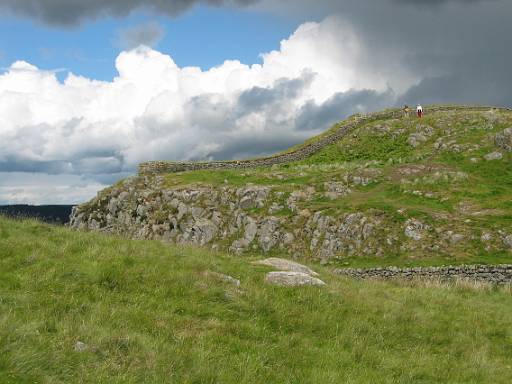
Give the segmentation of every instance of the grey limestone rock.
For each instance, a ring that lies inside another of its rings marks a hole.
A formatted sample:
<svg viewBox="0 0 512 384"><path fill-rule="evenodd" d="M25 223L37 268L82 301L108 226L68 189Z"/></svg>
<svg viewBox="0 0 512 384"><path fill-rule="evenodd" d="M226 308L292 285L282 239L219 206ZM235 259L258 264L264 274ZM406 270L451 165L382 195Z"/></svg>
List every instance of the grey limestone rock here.
<svg viewBox="0 0 512 384"><path fill-rule="evenodd" d="M87 350L87 346L84 342L80 341L77 341L74 346L74 350L77 352L83 352Z"/></svg>
<svg viewBox="0 0 512 384"><path fill-rule="evenodd" d="M246 216L244 220L245 222L245 229L244 238L251 242L255 239L258 230L258 226L255 220L250 217Z"/></svg>
<svg viewBox="0 0 512 384"><path fill-rule="evenodd" d="M498 160L502 159L503 157L502 153L497 151L489 153L484 156L485 160L489 161Z"/></svg>
<svg viewBox="0 0 512 384"><path fill-rule="evenodd" d="M266 274L265 280L267 283L282 286L292 287L301 286L322 286L327 285L323 281L306 273L289 271L279 271L277 272L270 272Z"/></svg>
<svg viewBox="0 0 512 384"><path fill-rule="evenodd" d="M495 135L495 145L509 152L512 151L512 127L510 127Z"/></svg>
<svg viewBox="0 0 512 384"><path fill-rule="evenodd" d="M210 220L206 219L199 219L184 233L183 240L187 242L195 244L204 245L210 242L214 238L217 233L218 229Z"/></svg>
<svg viewBox="0 0 512 384"><path fill-rule="evenodd" d="M503 242L508 249L512 249L512 235L508 235L503 238Z"/></svg>
<svg viewBox="0 0 512 384"><path fill-rule="evenodd" d="M259 238L259 243L263 251L267 252L275 246L279 242L280 234L278 230L279 228L279 220L275 217L270 216L264 219L261 223Z"/></svg>
<svg viewBox="0 0 512 384"><path fill-rule="evenodd" d="M410 134L407 140L407 143L413 147L415 148L427 141L427 138L421 133L413 133L411 134Z"/></svg>
<svg viewBox="0 0 512 384"><path fill-rule="evenodd" d="M317 273L306 266L290 260L279 258L269 258L253 262L253 264L267 266L284 271L301 272L313 276L318 276Z"/></svg>
<svg viewBox="0 0 512 384"><path fill-rule="evenodd" d="M330 199L336 199L347 195L352 192L351 191L350 189L345 183L341 182L327 182L325 183L324 184L325 192L325 196Z"/></svg>
<svg viewBox="0 0 512 384"><path fill-rule="evenodd" d="M417 219L411 218L406 221L405 226L404 232L407 237L411 238L416 241L421 240L424 236L425 232L428 228L429 227Z"/></svg>
<svg viewBox="0 0 512 384"><path fill-rule="evenodd" d="M250 243L247 239L243 238L244 239L239 239L234 241L229 248L230 251L233 252L238 255L242 253L249 247Z"/></svg>

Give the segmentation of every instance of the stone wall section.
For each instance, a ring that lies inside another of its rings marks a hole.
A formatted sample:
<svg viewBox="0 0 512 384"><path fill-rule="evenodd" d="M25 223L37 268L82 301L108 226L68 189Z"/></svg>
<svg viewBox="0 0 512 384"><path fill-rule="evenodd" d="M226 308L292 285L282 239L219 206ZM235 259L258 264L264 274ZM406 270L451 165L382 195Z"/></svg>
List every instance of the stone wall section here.
<svg viewBox="0 0 512 384"><path fill-rule="evenodd" d="M402 118L402 112L399 108L385 111L353 116L349 121L339 127L335 132L312 143L304 145L292 151L267 157L254 159L229 161L197 162L152 161L139 164L138 171L140 175L149 174L171 173L187 171L210 169L239 169L269 166L303 160L324 148L338 141L353 130L370 122L383 119ZM430 113L450 111L486 111L492 109L502 111L511 110L507 108L500 108L480 106L432 106L424 109L425 113Z"/></svg>
<svg viewBox="0 0 512 384"><path fill-rule="evenodd" d="M512 265L506 264L504 265L469 265L453 266L431 267L422 267L404 268L390 267L363 269L355 268L345 268L333 270L335 274L351 277L363 279L373 278L378 279L390 279L399 278L409 280L415 278L435 280L444 280L446 281L458 279L496 284L512 284Z"/></svg>

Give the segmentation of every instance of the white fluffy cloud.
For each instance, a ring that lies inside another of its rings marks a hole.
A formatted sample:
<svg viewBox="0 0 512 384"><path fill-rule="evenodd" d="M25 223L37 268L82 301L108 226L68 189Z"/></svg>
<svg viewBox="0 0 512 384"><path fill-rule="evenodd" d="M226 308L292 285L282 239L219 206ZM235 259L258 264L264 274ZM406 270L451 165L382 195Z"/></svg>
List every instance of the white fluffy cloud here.
<svg viewBox="0 0 512 384"><path fill-rule="evenodd" d="M297 142L321 130L350 111L373 109L392 102L389 84L390 73L375 71L362 63L367 52L349 26L333 16L319 23L306 23L300 26L291 37L281 42L280 50L262 54L262 63L249 66L236 61L227 61L217 67L204 71L196 67L179 68L170 56L144 46L120 53L115 63L119 75L110 82L98 81L71 74L61 84L54 74L22 61L15 62L0 78L0 172L38 172L95 176L133 171L139 162L155 159L205 159L250 156L276 151Z"/></svg>

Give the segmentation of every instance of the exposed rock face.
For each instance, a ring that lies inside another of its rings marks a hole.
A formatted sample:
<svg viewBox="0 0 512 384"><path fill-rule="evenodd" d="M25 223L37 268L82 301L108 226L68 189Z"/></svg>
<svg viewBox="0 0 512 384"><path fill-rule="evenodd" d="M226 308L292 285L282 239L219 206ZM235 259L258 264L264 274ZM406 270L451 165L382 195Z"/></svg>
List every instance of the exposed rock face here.
<svg viewBox="0 0 512 384"><path fill-rule="evenodd" d="M512 151L512 127L510 127L495 135L495 145L509 152Z"/></svg>
<svg viewBox="0 0 512 384"><path fill-rule="evenodd" d="M264 280L268 283L281 286L295 287L296 286L324 286L325 284L322 280L305 273L300 272L284 271L280 271L276 272L268 272Z"/></svg>
<svg viewBox="0 0 512 384"><path fill-rule="evenodd" d="M281 233L279 231L279 220L274 217L268 217L262 221L260 226L259 243L262 249L267 252L271 249L277 244L281 237Z"/></svg>
<svg viewBox="0 0 512 384"><path fill-rule="evenodd" d="M406 220L404 232L406 236L413 239L414 240L418 241L422 239L425 235L425 231L429 228L425 224L420 221L413 218Z"/></svg>
<svg viewBox="0 0 512 384"><path fill-rule="evenodd" d="M505 220L486 220L486 216L505 216L508 210L476 207L466 211L457 209L451 195L451 190L464 191L476 181L473 170L485 165L475 163L473 168L457 168L458 157L483 162L483 153L491 152L485 159L503 159L503 166L508 165L508 156L502 156L510 149L511 127L494 134L510 124L512 117L500 111L468 108L468 114L461 114L453 121L453 107L435 107L443 113L424 120L396 118L395 111L352 118L328 135L290 152L255 160L196 163L153 162L142 165L140 175L125 180L101 192L93 200L74 209L70 225L74 228L120 234L129 238L154 239L177 244L195 244L238 254L249 253L318 259L324 262L351 257L376 257L391 255L414 258L419 256L465 254L487 251L512 250L512 229ZM234 169L244 173L228 171L254 182L239 186L240 178L205 181L194 174L158 174L165 171L174 172L201 169ZM321 153L311 161L281 165L286 162L302 160L326 146L332 145L325 156ZM456 156L448 163L441 151L464 152L464 156ZM472 130L490 130L478 135L463 136ZM365 134L374 135L368 143L364 139ZM378 117L391 119L386 121L372 120ZM478 198L467 197L478 205ZM466 141L477 136L478 142ZM476 216L486 224L476 223Z"/></svg>
<svg viewBox="0 0 512 384"><path fill-rule="evenodd" d="M486 250L512 249L512 237L510 233L454 231L446 224L426 224L417 218L409 217L401 224L386 212L373 209L359 212L350 212L327 210L311 210L304 207L315 199L322 198L325 192L316 190L310 186L301 186L288 194L272 187L248 186L236 188L227 186L211 187L198 186L185 189L174 189L162 188L157 179L146 176L130 178L102 193L90 202L74 209L70 225L74 228L107 232L140 239L155 239L178 244L191 244L209 246L239 254L247 252L268 253L276 252L294 257L300 255L325 261L350 256L379 256L391 253L451 253L454 247L464 247L470 237L479 239ZM417 177L424 174L422 182L433 180L465 180L465 176L456 172L432 170L428 175L425 168L419 168L410 175L401 168L400 177ZM369 170L363 175L350 174L346 180L330 184L334 190L357 183L367 184L379 177L379 173ZM287 207L286 215L270 215L269 208L277 206ZM471 217L472 212L460 212Z"/></svg>

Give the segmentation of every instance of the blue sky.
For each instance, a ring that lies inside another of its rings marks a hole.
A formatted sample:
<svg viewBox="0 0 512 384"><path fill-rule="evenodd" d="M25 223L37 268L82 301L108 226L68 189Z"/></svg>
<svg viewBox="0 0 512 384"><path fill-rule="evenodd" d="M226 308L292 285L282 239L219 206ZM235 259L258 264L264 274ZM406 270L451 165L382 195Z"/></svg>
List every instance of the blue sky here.
<svg viewBox="0 0 512 384"><path fill-rule="evenodd" d="M259 54L279 48L279 42L289 36L301 22L299 18L260 12L248 12L239 8L197 7L174 18L159 16L145 12L135 12L125 18L114 18L100 19L74 27L56 27L13 16L0 16L0 66L5 68L17 60L24 60L42 69L64 69L80 75L100 80L110 80L116 75L114 60L122 49L117 42L119 32L125 29L149 22L156 22L164 28L164 36L156 46L160 51L170 54L179 66L198 66L205 69L222 64L226 59L235 59L247 64L260 63ZM66 75L66 70L58 74L60 78Z"/></svg>

